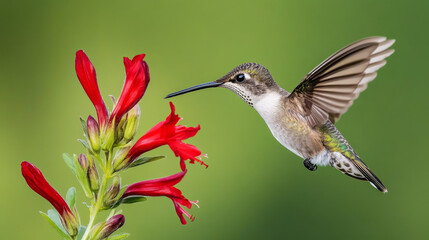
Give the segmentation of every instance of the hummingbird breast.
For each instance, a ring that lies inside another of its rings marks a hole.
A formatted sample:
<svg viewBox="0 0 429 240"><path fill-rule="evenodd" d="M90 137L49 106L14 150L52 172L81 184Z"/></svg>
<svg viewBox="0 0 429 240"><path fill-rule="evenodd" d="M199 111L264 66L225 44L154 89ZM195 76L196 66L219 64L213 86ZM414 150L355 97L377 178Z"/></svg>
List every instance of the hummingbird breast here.
<svg viewBox="0 0 429 240"><path fill-rule="evenodd" d="M254 102L254 107L265 121L276 140L292 152L304 159L311 158L325 150L325 149L320 138L320 134L296 114L293 114L293 110L287 103L287 95L274 91L263 95Z"/></svg>

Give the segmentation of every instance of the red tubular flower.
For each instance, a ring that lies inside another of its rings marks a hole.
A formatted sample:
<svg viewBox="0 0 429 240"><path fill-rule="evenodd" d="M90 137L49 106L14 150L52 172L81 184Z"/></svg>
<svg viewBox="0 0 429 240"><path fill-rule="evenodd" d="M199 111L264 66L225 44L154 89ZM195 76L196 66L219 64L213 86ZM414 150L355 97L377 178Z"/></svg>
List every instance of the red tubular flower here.
<svg viewBox="0 0 429 240"><path fill-rule="evenodd" d="M102 98L98 87L95 69L87 56L82 49L76 52L75 66L77 75L80 82L85 91L96 109L99 124L102 129L106 126L108 118L108 112L104 102Z"/></svg>
<svg viewBox="0 0 429 240"><path fill-rule="evenodd" d="M131 60L125 57L124 62L126 73L126 78L121 95L109 119L108 112L100 93L97 81L95 69L87 56L82 50L76 51L76 59L75 63L77 75L82 86L95 107L97 112L98 120L101 130L107 125L107 121L111 122L115 119L115 124L117 124L125 114L137 104L144 94L150 79L148 65L143 59L146 54L141 54L136 56Z"/></svg>
<svg viewBox="0 0 429 240"><path fill-rule="evenodd" d="M46 180L40 170L30 163L23 161L21 165L22 174L30 188L44 198L49 201L58 212L60 216L62 223L64 227L68 232L71 236L75 236L78 230L77 229L78 225L77 220L74 214L65 201L60 195Z"/></svg>
<svg viewBox="0 0 429 240"><path fill-rule="evenodd" d="M183 196L180 190L174 187L174 185L178 184L183 178L188 170L184 170L184 171L170 176L158 179L148 180L136 183L131 185L127 187L124 193L121 198L123 199L128 197L143 196L149 196L154 197L161 196L165 196L171 199L173 202L176 212L180 219L182 224L186 224L187 223L183 215L187 216L192 222L195 218L184 210L182 206L186 206L189 210L192 206L192 203L196 204L197 202L190 201Z"/></svg>
<svg viewBox="0 0 429 240"><path fill-rule="evenodd" d="M141 54L135 56L132 61L128 57L124 57L124 62L126 73L126 79L119 99L110 117L109 121L112 122L114 118L117 124L125 114L137 104L143 96L149 83L150 79L148 65L143 59L145 56L145 54Z"/></svg>
<svg viewBox="0 0 429 240"><path fill-rule="evenodd" d="M205 163L195 157L201 156L201 152L193 145L183 143L182 140L192 137L200 130L200 126L194 127L187 127L180 125L176 125L180 119L178 115L176 114L174 105L170 102L171 111L170 115L166 119L166 120L159 123L150 129L145 135L140 138L130 150L125 160L127 166L142 154L160 146L168 144L169 146L176 156L180 156L181 161L180 164L182 171L186 168L184 161L189 159L191 164L196 161L207 167Z"/></svg>

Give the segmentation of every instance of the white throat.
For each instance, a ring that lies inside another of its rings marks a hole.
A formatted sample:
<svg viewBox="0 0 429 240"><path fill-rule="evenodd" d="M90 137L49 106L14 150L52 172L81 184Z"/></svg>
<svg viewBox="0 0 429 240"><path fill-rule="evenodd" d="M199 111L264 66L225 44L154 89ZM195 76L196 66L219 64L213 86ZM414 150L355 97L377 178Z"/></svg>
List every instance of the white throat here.
<svg viewBox="0 0 429 240"><path fill-rule="evenodd" d="M259 96L255 96L254 99L254 107L256 110L266 122L269 126L274 121L276 121L276 113L280 112L282 106L281 102L282 96L279 92L271 91L266 93Z"/></svg>

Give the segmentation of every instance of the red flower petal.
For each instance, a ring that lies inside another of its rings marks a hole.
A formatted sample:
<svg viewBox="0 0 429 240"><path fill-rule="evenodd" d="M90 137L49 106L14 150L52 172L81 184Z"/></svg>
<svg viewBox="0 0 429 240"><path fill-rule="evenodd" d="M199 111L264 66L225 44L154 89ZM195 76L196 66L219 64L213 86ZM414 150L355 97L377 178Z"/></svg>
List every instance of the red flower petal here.
<svg viewBox="0 0 429 240"><path fill-rule="evenodd" d="M96 109L98 120L100 127L105 127L107 122L108 116L108 112L100 93L97 82L96 73L94 68L92 64L87 56L82 49L76 52L75 66L77 75L80 82L86 93L90 99Z"/></svg>
<svg viewBox="0 0 429 240"><path fill-rule="evenodd" d="M181 163L180 161L182 171L186 168L184 161L186 160L190 160L190 163L193 164L196 162L198 162L202 165L206 166L207 169L208 165L206 164L201 160L195 157L197 157L201 155L201 153L195 146L178 141L174 141L176 142L169 142L168 144L173 152L174 152L176 157L180 157Z"/></svg>
<svg viewBox="0 0 429 240"><path fill-rule="evenodd" d="M189 210L192 206L192 202L185 198L182 194L180 190L174 187L174 186L182 180L187 171L188 170L184 170L184 171L170 176L158 179L148 180L136 183L128 186L121 198L123 199L132 196L150 196L154 197L161 196L165 196L171 199L173 202L176 212L180 219L182 224L186 224L187 223L183 215L187 216L189 218L193 221L194 217L184 210L182 206L186 206Z"/></svg>
<svg viewBox="0 0 429 240"><path fill-rule="evenodd" d="M184 225L188 224L187 223L183 215L184 215L190 219L192 221L196 220L195 219L195 217L190 214L180 206L179 201L178 203L177 199L171 199L173 202L175 209L175 210L177 214L180 219L181 223ZM188 208L190 208L189 206Z"/></svg>
<svg viewBox="0 0 429 240"><path fill-rule="evenodd" d="M173 186L179 183L183 178L188 170L184 171L167 177L156 179L148 180L136 183L128 186L122 197L124 198L130 196L140 195L145 196L161 196L180 197L182 192Z"/></svg>
<svg viewBox="0 0 429 240"><path fill-rule="evenodd" d="M150 79L148 65L143 59L145 56L145 54L141 54L136 56L131 60L127 58L124 58L124 64L126 72L126 78L122 92L118 101L110 117L110 121L113 121L114 118L117 124L125 114L138 103L143 96L145 92Z"/></svg>
<svg viewBox="0 0 429 240"><path fill-rule="evenodd" d="M196 161L206 166L202 161L196 158L202 154L195 146L181 142L181 141L194 136L200 130L200 126L194 127L187 127L180 125L176 125L180 119L178 115L176 114L174 105L170 102L171 112L165 121L158 123L136 142L129 152L127 158L130 159L130 163L142 154L163 145L168 145L175 154L176 156L180 156L181 160L181 167L183 171L185 168L184 161L189 159L191 164Z"/></svg>

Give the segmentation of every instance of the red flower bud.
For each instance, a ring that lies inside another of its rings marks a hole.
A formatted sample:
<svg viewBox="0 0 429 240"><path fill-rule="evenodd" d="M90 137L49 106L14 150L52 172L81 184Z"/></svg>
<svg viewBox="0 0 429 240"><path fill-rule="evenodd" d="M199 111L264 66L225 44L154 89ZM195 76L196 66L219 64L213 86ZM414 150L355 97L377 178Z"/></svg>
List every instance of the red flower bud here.
<svg viewBox="0 0 429 240"><path fill-rule="evenodd" d="M117 230L123 226L125 222L125 218L124 215L120 214L113 216L106 221L103 227L95 239L99 239L101 240L106 239Z"/></svg>

